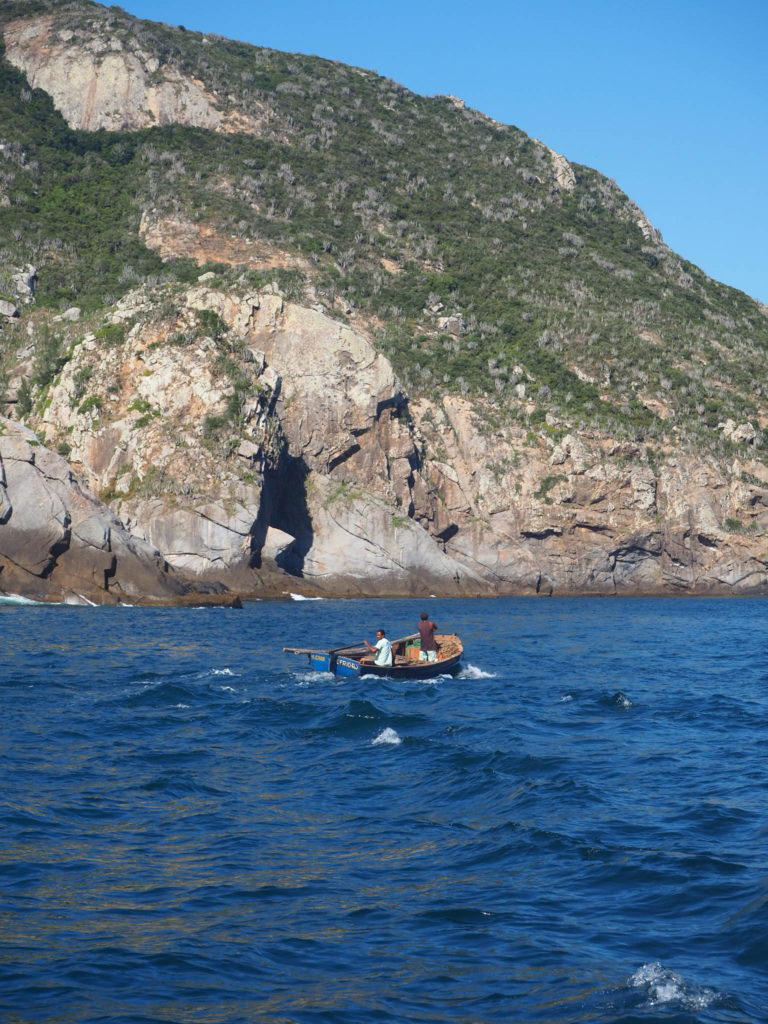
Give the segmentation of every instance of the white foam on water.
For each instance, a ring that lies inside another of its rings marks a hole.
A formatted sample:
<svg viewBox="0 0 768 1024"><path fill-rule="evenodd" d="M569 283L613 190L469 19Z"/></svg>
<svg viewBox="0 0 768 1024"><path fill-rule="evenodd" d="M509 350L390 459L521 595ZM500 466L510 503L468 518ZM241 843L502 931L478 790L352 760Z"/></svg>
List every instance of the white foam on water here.
<svg viewBox="0 0 768 1024"><path fill-rule="evenodd" d="M383 744L398 745L402 743L402 739L395 730L387 726L379 735L372 740L372 745L379 745Z"/></svg>
<svg viewBox="0 0 768 1024"><path fill-rule="evenodd" d="M289 594L290 598L295 601L317 601L324 600L320 597L311 597L291 592Z"/></svg>
<svg viewBox="0 0 768 1024"><path fill-rule="evenodd" d="M689 982L679 973L663 966L659 961L641 966L627 981L631 987L645 989L648 1007L676 1003L686 1010L703 1010L712 1005L719 997L715 990Z"/></svg>
<svg viewBox="0 0 768 1024"><path fill-rule="evenodd" d="M233 677L240 674L234 672L229 668L224 668L222 669L212 669L210 674L214 676L226 676Z"/></svg>
<svg viewBox="0 0 768 1024"><path fill-rule="evenodd" d="M221 686L220 689L222 692L226 692L233 693L237 692L235 688L230 686Z"/></svg>
<svg viewBox="0 0 768 1024"><path fill-rule="evenodd" d="M457 674L457 678L462 679L473 679L475 680L496 678L496 674L487 672L472 664L468 664Z"/></svg>
<svg viewBox="0 0 768 1024"><path fill-rule="evenodd" d="M7 605L35 605L35 606L47 604L49 602L42 602L27 598L20 595L9 594L7 595L0 595L0 604Z"/></svg>
<svg viewBox="0 0 768 1024"><path fill-rule="evenodd" d="M308 686L320 682L328 682L337 681L337 677L332 673L309 670L305 672L292 672L293 676L301 686Z"/></svg>
<svg viewBox="0 0 768 1024"><path fill-rule="evenodd" d="M566 694L560 698L561 703L562 702L568 702L574 700L573 695L569 694Z"/></svg>
<svg viewBox="0 0 768 1024"><path fill-rule="evenodd" d="M183 703L179 703L174 706L178 709L187 709L191 706Z"/></svg>

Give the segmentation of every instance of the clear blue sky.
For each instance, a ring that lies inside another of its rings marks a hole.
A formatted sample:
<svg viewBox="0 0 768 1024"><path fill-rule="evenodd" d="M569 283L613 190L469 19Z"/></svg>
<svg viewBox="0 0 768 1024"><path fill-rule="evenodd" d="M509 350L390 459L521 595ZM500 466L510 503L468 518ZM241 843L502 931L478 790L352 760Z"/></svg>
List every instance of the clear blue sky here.
<svg viewBox="0 0 768 1024"><path fill-rule="evenodd" d="M638 203L672 248L714 277L768 302L768 0L573 0L462 0L387 0L386 4L357 0L288 0L260 4L247 0L126 0L120 5L136 16L211 32L273 48L316 55L375 70L422 94L451 93L500 121L514 124L574 161L592 166L613 179Z"/></svg>

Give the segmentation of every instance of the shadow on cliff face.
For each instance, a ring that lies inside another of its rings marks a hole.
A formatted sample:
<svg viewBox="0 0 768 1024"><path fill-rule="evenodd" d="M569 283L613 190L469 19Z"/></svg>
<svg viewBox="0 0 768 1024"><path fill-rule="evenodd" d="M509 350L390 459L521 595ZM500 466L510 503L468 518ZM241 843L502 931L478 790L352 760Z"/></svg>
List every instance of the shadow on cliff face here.
<svg viewBox="0 0 768 1024"><path fill-rule="evenodd" d="M270 525L294 537L294 541L276 557L275 561L278 567L288 574L302 578L305 558L313 543L313 533L307 498L307 481L310 471L302 458L288 456L280 474L275 480L277 490L270 518Z"/></svg>

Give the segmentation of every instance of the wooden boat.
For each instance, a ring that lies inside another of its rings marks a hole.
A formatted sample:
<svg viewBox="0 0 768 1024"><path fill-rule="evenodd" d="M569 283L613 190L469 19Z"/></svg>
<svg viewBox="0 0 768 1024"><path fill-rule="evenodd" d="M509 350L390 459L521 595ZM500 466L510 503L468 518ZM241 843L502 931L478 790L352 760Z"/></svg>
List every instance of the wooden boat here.
<svg viewBox="0 0 768 1024"><path fill-rule="evenodd" d="M312 669L323 672L331 672L339 676L351 677L370 675L399 679L425 679L455 672L463 654L463 646L458 636L451 634L436 634L435 638L438 645L437 659L433 662L420 660L420 640L418 633L392 641L393 666L375 666L373 655L364 644L355 644L329 650L283 647L284 652L307 656Z"/></svg>

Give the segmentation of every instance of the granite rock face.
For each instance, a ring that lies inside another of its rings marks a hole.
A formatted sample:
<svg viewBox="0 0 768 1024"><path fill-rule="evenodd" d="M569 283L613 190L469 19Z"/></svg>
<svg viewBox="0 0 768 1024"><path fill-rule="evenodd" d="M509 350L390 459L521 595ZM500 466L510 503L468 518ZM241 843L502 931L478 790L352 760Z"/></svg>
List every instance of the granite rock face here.
<svg viewBox="0 0 768 1024"><path fill-rule="evenodd" d="M154 549L179 573L252 595L304 588L313 593L423 594L558 593L747 593L768 591L768 469L756 458L750 430L738 433L743 453L731 465L666 447L651 454L643 445L596 434L530 430L489 420L493 401L445 395L435 400L411 401L363 323L287 299L277 288L220 287L210 273L192 287L136 290L120 300L101 329L80 321L66 322L71 356L51 387L38 422L51 444L65 450L74 470L118 515L132 537ZM58 533L47 539L44 552L56 548ZM518 387L524 405L527 384L523 374ZM52 527L62 519L47 511Z"/></svg>
<svg viewBox="0 0 768 1024"><path fill-rule="evenodd" d="M244 344L241 332L231 334L231 343L207 334L199 314L214 312L203 300L205 287L181 295L171 312L159 317L141 292L127 296L116 308L101 337L87 333L53 387L42 422L48 435L67 446L69 458L96 492L106 496L133 534L159 550L173 567L207 578L233 577L254 567L270 521L263 486L265 472L277 462L283 441L273 410L279 379L266 364L262 353L228 348ZM213 325L224 331L225 321L214 319ZM123 325L137 321L130 330Z"/></svg>
<svg viewBox="0 0 768 1024"><path fill-rule="evenodd" d="M4 418L0 420L0 588L7 593L16 593L42 600L67 600L77 602L117 603L150 600L177 602L192 599L208 600L204 592L172 572L160 552L131 535L108 507L86 492L65 460L42 445L32 430Z"/></svg>
<svg viewBox="0 0 768 1024"><path fill-rule="evenodd" d="M419 468L421 459L404 395L389 363L362 333L321 312L290 303L274 291L220 291L202 277L199 285L176 294L172 310L159 317L148 295L134 292L119 303L106 330L85 335L53 386L40 424L57 444L66 445L68 457L92 488L107 498L133 535L160 550L169 564L201 579L222 581L246 594L279 588L286 572L304 579L309 586L348 592L404 592L418 578L426 588L463 592L488 590L481 578L446 555L412 514L427 492Z"/></svg>
<svg viewBox="0 0 768 1024"><path fill-rule="evenodd" d="M445 551L503 592L572 593L756 593L768 590L768 469L748 457L725 468L714 460L669 450L660 465L652 465L642 445L598 436L567 434L560 441L511 429L488 434L476 408L455 396L437 405L423 402L414 405L414 413L430 443L444 446L444 461L427 460L425 471L443 498L430 529L445 539Z"/></svg>
<svg viewBox="0 0 768 1024"><path fill-rule="evenodd" d="M25 73L31 85L49 93L56 107L72 128L90 131L138 130L156 125L181 124L224 132L259 132L263 122L261 117L222 109L220 98L209 93L201 82L183 73L171 63L161 64L156 56L103 30L94 10L94 19L85 37L66 28L57 29L51 16L17 20L6 26L4 36L7 60Z"/></svg>

